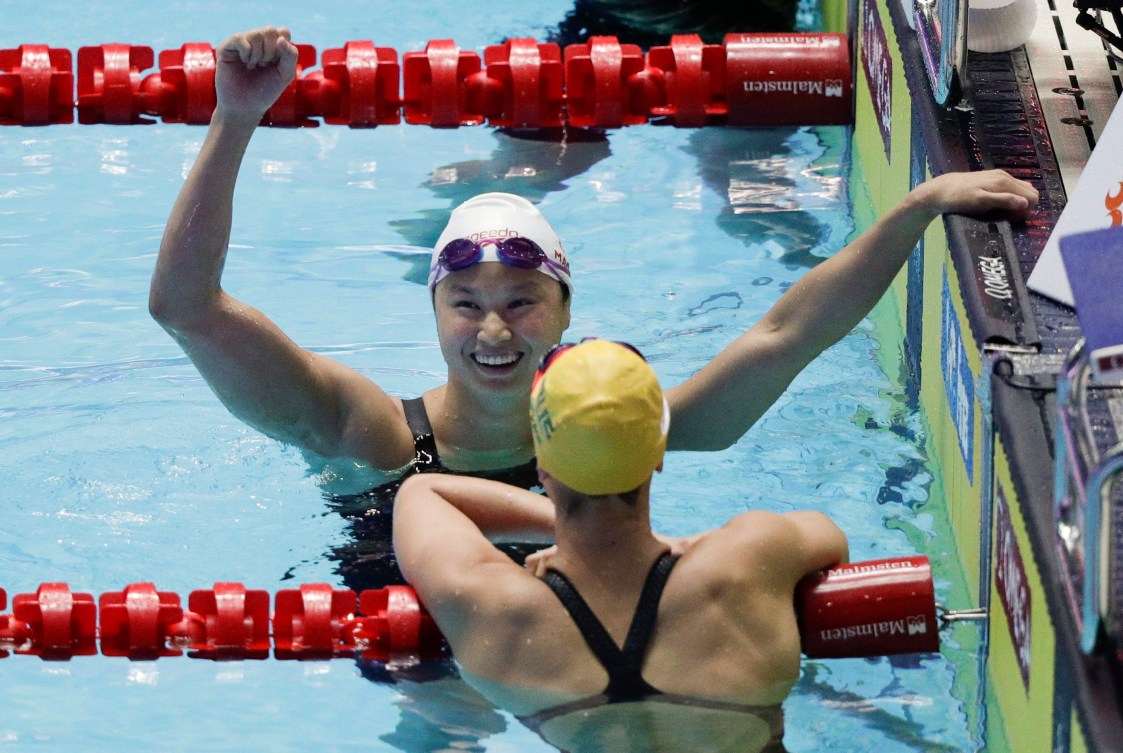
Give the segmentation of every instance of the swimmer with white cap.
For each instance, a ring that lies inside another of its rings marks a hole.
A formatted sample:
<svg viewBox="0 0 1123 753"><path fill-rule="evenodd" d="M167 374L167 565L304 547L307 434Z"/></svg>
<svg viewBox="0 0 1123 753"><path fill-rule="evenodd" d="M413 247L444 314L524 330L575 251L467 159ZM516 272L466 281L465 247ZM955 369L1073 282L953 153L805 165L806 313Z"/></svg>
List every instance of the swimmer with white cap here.
<svg viewBox="0 0 1123 753"><path fill-rule="evenodd" d="M451 272L467 268L478 262L498 262L514 268L535 269L562 284L565 297L572 295L573 289L569 263L560 238L539 210L525 198L507 193L493 192L479 195L464 202L455 209L433 249L428 284L430 291Z"/></svg>
<svg viewBox="0 0 1123 753"><path fill-rule="evenodd" d="M151 313L182 347L221 400L239 418L271 436L322 457L382 470L451 470L480 474L504 473L534 484L534 450L527 408L535 364L569 326L573 283L570 265L557 234L530 202L506 194L484 194L458 207L436 245L429 280L442 353L448 365L448 382L408 401L389 395L364 374L326 356L299 347L261 312L229 295L220 285L230 237L234 187L245 150L263 115L295 76L297 53L287 30L270 27L233 35L217 48L216 107L203 144L169 218L151 284ZM666 390L671 419L668 450L718 450L735 443L766 411L807 363L857 325L883 294L930 222L945 212L976 214L998 210L1021 216L1038 198L1033 187L1000 171L943 175L919 186L849 246L805 274L761 318L685 382Z"/></svg>

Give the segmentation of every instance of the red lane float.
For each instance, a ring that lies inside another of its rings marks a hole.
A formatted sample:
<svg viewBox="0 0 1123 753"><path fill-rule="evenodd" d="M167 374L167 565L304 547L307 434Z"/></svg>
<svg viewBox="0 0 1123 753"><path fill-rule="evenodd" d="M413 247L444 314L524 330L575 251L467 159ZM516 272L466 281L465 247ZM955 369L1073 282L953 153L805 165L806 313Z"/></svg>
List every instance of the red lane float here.
<svg viewBox="0 0 1123 753"><path fill-rule="evenodd" d="M309 74L309 80L316 82L318 90L311 99L319 102L319 109L310 111L309 115L322 115L326 124L347 125L354 128L400 123L399 106L399 65L396 51L390 48L376 47L372 41L351 41L342 48L325 50L322 57L323 71ZM309 93L317 91L309 87Z"/></svg>
<svg viewBox="0 0 1123 753"><path fill-rule="evenodd" d="M503 45L491 46L485 49L486 78L477 78L478 89L495 94L488 96L476 95L488 105L481 110L487 113L490 126L521 128L559 127L565 123L565 76L561 48L554 43L540 44L530 38L511 39Z"/></svg>
<svg viewBox="0 0 1123 753"><path fill-rule="evenodd" d="M826 570L802 581L797 593L803 653L812 658L856 657L939 651L939 640L934 589L928 557L910 557L845 564Z"/></svg>
<svg viewBox="0 0 1123 753"><path fill-rule="evenodd" d="M72 58L69 50L50 48L45 45L28 44L9 50L0 50L0 125L39 125L72 123L74 116Z"/></svg>
<svg viewBox="0 0 1123 753"><path fill-rule="evenodd" d="M346 655L355 650L356 641L351 625L354 621L356 598L354 591L347 589L333 589L329 584L303 584L297 589L284 590L277 593L273 621L273 634L277 659L314 658L327 658Z"/></svg>
<svg viewBox="0 0 1123 753"><path fill-rule="evenodd" d="M667 46L654 46L645 55L637 45L621 44L614 36L598 36L566 48L522 38L487 47L483 57L448 40L431 40L422 51L404 52L400 66L396 50L356 40L323 52L320 70L305 72L316 63L315 48L298 44L298 75L262 120L263 126L317 126L319 121L358 128L406 122L441 127L488 124L507 128L553 128L567 124L582 128L614 128L650 122L671 124L678 127L845 124L851 122L850 60L846 37L838 33L728 34L722 45L705 45L697 35L674 35ZM78 52L78 99L74 102L70 52L36 44L0 51L0 125L32 125L72 122L76 103L81 123L135 124L152 122L145 114L173 123L206 124L215 106L215 50L208 44L192 43L154 55L151 48L118 44L83 47ZM160 72L142 75L157 60Z"/></svg>
<svg viewBox="0 0 1123 753"><path fill-rule="evenodd" d="M66 583L42 583L35 594L17 594L12 599L12 620L22 624L17 629L31 636L31 645L18 648L19 653L28 653L52 660L68 659L72 656L95 654L97 610L92 594L72 593Z"/></svg>
<svg viewBox="0 0 1123 753"><path fill-rule="evenodd" d="M645 68L643 53L637 45L619 43L614 36L592 36L586 44L568 45L564 52L566 87L566 99L569 123L579 127L613 128L647 122L649 109L642 95L639 76Z"/></svg>
<svg viewBox="0 0 1123 753"><path fill-rule="evenodd" d="M206 43L187 43L177 50L164 50L159 55L160 73L147 77L143 82L144 90L160 102L160 115L165 122L198 125L208 124L216 103L214 84L216 62L214 50Z"/></svg>
<svg viewBox="0 0 1123 753"><path fill-rule="evenodd" d="M789 34L730 34L725 36L726 62L726 94L729 121L756 125L817 124L843 124L851 122L851 83L849 57L844 36L831 34Z"/></svg>
<svg viewBox="0 0 1123 753"><path fill-rule="evenodd" d="M0 659L8 657L10 653L3 648L24 644L30 639L21 623L13 620L12 616L0 613ZM0 587L0 612L7 608L7 593Z"/></svg>
<svg viewBox="0 0 1123 753"><path fill-rule="evenodd" d="M187 643L203 658L225 659L230 658L263 659L267 657L270 647L269 615L270 597L265 590L248 590L240 583L215 583L214 589L193 591L189 597L189 610L184 616L184 620L173 628L175 641Z"/></svg>
<svg viewBox="0 0 1123 753"><path fill-rule="evenodd" d="M729 112L724 95L725 84L726 52L722 45L704 45L699 35L674 35L667 47L653 47L648 54L648 67L643 80L647 100L657 103L651 106L652 116L667 117L676 127L699 127Z"/></svg>
<svg viewBox="0 0 1123 753"><path fill-rule="evenodd" d="M468 103L467 81L479 73L481 66L478 54L459 48L453 40L434 40L429 42L424 52L406 52L403 57L403 73L404 83L403 104L407 123L429 125L435 127L456 127L460 125L478 125L484 121L483 113L473 110Z"/></svg>
<svg viewBox="0 0 1123 753"><path fill-rule="evenodd" d="M173 627L183 620L183 612L178 595L168 592L158 592L153 583L138 583L127 586L122 592L102 593L98 600L100 619L100 637L102 654L109 656L126 656L136 659L179 655L183 652L175 647L167 640L173 631Z"/></svg>
<svg viewBox="0 0 1123 753"><path fill-rule="evenodd" d="M213 588L191 592L186 610L175 593L158 591L153 583L133 583L118 592L103 593L95 603L91 594L73 594L65 583L43 583L35 594L18 594L12 598L13 614L0 614L0 659L10 654L33 655L52 661L97 653L96 641L100 640L101 654L143 660L179 655L214 660L267 659L271 647L277 659L328 659L336 657L359 657L369 660L383 660L406 653L432 658L445 654L447 649L438 629L410 586L395 586L359 593L325 584L302 584L298 589L278 590L271 615L269 593L263 590L250 590L240 583L216 583ZM7 594L0 588L0 611L6 608Z"/></svg>
<svg viewBox="0 0 1123 753"><path fill-rule="evenodd" d="M124 125L156 122L151 119L142 117L150 108L141 92L142 79L141 71L152 67L154 60L153 49L120 44L108 44L97 47L81 47L77 55L78 78L78 119L81 124L103 123Z"/></svg>
<svg viewBox="0 0 1123 753"><path fill-rule="evenodd" d="M367 651L379 655L387 655L392 653L420 651L424 655L432 655L444 646L444 639L432 618L421 603L411 586L389 586L382 589L364 590L360 595L360 611L364 616L355 624L354 635L367 647Z"/></svg>
<svg viewBox="0 0 1123 753"><path fill-rule="evenodd" d="M13 599L13 615L0 614L0 659L13 652L57 661L95 653L98 639L103 655L143 659L180 655L186 650L191 658L223 660L267 658L271 646L276 658L305 660L350 657L384 661L395 655L408 654L429 658L447 655L447 645L434 622L410 586L393 586L359 593L325 584L305 584L296 589L277 591L271 615L269 593L236 583L217 583L212 589L193 591L184 610L177 594L157 591L152 583L132 583L122 591L102 594L95 606L92 595L71 593L66 583L44 583L35 594L17 594ZM810 658L856 657L939 651L939 636L931 568L926 556L844 564L805 578L796 591L796 606L804 654ZM962 613L944 613L943 620L986 618L978 609ZM6 593L0 588L0 611L6 607Z"/></svg>

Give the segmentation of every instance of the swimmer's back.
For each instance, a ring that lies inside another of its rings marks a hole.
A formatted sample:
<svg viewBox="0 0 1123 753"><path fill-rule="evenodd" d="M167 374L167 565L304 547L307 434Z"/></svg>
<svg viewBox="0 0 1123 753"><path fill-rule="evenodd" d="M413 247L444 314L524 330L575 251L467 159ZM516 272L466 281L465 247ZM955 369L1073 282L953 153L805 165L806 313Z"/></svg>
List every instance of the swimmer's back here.
<svg viewBox="0 0 1123 753"><path fill-rule="evenodd" d="M805 573L797 571L786 552L799 545L784 516L750 511L699 541L681 558L669 581L659 612L656 636L649 649L643 671L646 681L664 692L762 705L778 703L786 697L799 674L800 642L794 607L794 587Z"/></svg>
<svg viewBox="0 0 1123 753"><path fill-rule="evenodd" d="M815 512L783 515L750 511L698 540L679 560L670 575L658 607L654 633L640 674L659 692L750 705L776 705L788 694L799 673L800 643L793 603L795 584L807 573L799 528L789 516L816 516ZM473 673L503 684L553 690L570 699L603 693L609 678L560 601L542 580L522 576L481 596L471 620L477 626L464 632L470 638L454 650L459 661ZM626 602L629 615L639 595L619 596L618 604L574 583L598 618Z"/></svg>

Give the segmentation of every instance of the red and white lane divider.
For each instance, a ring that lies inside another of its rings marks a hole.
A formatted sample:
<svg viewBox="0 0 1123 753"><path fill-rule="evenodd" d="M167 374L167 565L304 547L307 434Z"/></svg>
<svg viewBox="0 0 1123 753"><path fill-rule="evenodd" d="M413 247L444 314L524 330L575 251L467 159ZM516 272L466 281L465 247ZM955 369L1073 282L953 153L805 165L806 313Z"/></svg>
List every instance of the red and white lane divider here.
<svg viewBox="0 0 1123 753"><path fill-rule="evenodd" d="M72 592L66 583L42 583L34 594L15 594L11 614L0 614L0 659L12 653L57 661L99 653L137 660L173 656L227 660L268 658L271 649L276 659L321 659L350 657L381 661L405 653L431 659L449 654L442 635L410 586L393 586L356 592L321 583L278 591L271 601L268 591L247 589L242 583L216 583L212 589L192 591L185 609L176 593L158 591L152 583L132 583L122 591L101 594L96 600L91 594ZM924 556L845 564L820 572L802 581L795 597L804 654L814 659L939 651L939 627L930 563ZM981 610L942 613L940 620L986 619ZM0 611L7 608L7 594L0 588Z"/></svg>
<svg viewBox="0 0 1123 753"><path fill-rule="evenodd" d="M614 128L651 122L687 127L851 124L852 92L850 53L845 35L821 33L727 34L722 45L704 44L698 35L673 35L668 45L653 47L645 54L638 45L622 44L613 36L594 36L586 43L565 46L522 38L485 48L483 56L450 40L431 40L423 51L407 51L400 60L396 50L356 40L323 52L318 71L305 72L316 64L316 48L299 44L297 77L263 118L262 125L290 127L332 124L365 127L405 123L450 127L486 124L511 128ZM215 107L215 50L208 44L191 43L155 55L151 47L115 44L81 47L77 55L77 98L71 51L32 43L0 51L0 125L72 124L76 108L79 123L137 124L154 122L149 115L170 123L207 124ZM160 71L145 74L157 62Z"/></svg>
<svg viewBox="0 0 1123 753"><path fill-rule="evenodd" d="M248 589L241 583L216 583L212 589L192 591L185 609L176 593L158 591L151 582L129 584L123 591L100 594L96 602L92 594L71 592L66 583L42 583L34 594L16 594L12 600L12 613L0 617L0 659L12 652L56 661L97 653L99 641L102 655L144 659L183 655L213 659L266 659L272 649L277 659L319 659L354 656L380 660L404 652L436 657L448 651L437 628L409 586L392 586L360 593L326 584L302 584L298 589L278 590L272 605L268 591ZM0 588L0 611L6 607L6 593Z"/></svg>

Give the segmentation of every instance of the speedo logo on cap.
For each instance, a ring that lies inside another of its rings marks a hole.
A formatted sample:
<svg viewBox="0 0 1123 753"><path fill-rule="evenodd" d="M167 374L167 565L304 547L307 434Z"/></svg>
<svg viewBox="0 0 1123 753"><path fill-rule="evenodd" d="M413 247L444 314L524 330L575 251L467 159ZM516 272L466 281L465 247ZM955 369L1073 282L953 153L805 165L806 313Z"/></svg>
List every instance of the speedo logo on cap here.
<svg viewBox="0 0 1123 753"><path fill-rule="evenodd" d="M477 241L491 239L498 239L516 237L520 237L520 235L516 230L508 228L502 228L500 229L486 230L473 233L467 236L468 240Z"/></svg>

